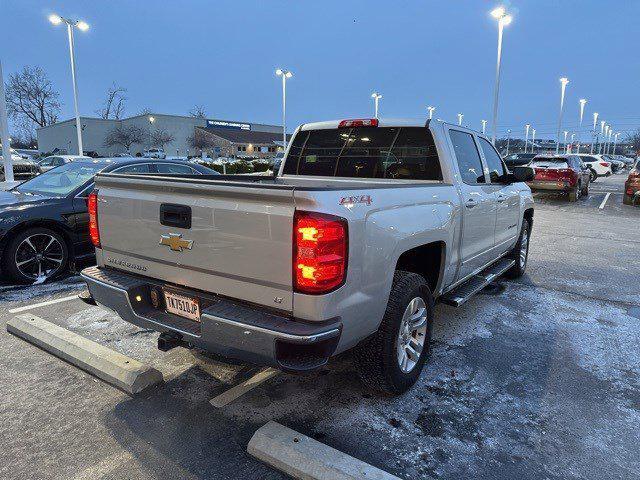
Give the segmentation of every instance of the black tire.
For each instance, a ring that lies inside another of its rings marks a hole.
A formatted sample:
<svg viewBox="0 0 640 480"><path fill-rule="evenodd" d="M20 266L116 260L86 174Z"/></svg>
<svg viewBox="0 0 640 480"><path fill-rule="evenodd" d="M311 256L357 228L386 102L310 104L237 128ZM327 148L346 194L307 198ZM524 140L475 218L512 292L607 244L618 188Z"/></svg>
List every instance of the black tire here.
<svg viewBox="0 0 640 480"><path fill-rule="evenodd" d="M581 189L579 184L577 187L569 192L568 195L569 202L576 202L580 197Z"/></svg>
<svg viewBox="0 0 640 480"><path fill-rule="evenodd" d="M528 219L523 219L523 223L518 241L508 256L516 261L515 265L505 272L505 276L513 279L521 277L525 272L528 259L529 246L530 242L531 226ZM524 262L521 256L523 248L523 242L525 242L525 235L526 237L526 241L524 257Z"/></svg>
<svg viewBox="0 0 640 480"><path fill-rule="evenodd" d="M69 262L69 249L63 237L56 232L50 229L41 227L35 227L24 230L13 237L9 242L2 260L2 270L7 273L9 277L19 284L28 284L33 283L37 280L38 276L33 276L25 275L24 271L26 268L21 269L18 265L20 254L24 252L21 246L26 239L33 239L32 243L38 248L42 245L44 250L45 238L55 239L60 248L55 250L55 255L49 250L49 258L57 260L42 260L44 274L43 276L47 279L53 278L63 273L67 270ZM47 269L51 269L51 271L47 273ZM17 249L21 249L19 254ZM35 260L37 266L39 262Z"/></svg>
<svg viewBox="0 0 640 480"><path fill-rule="evenodd" d="M581 192L581 196L584 197L588 197L589 193L589 188L590 184L588 181L587 183L584 187Z"/></svg>
<svg viewBox="0 0 640 480"><path fill-rule="evenodd" d="M355 348L354 353L360 377L364 384L373 389L389 394L395 395L402 394L413 386L419 377L424 365L430 354L434 303L432 294L425 279L419 274L402 271L395 271L392 288L386 310L378 331ZM406 373L402 371L398 357L398 342L403 315L409 306L410 302L418 296L424 301L426 316L426 332L424 336L424 345L417 361L412 369Z"/></svg>
<svg viewBox="0 0 640 480"><path fill-rule="evenodd" d="M593 170L591 170L590 174L591 178L591 182L595 182L596 181L598 177L597 173Z"/></svg>

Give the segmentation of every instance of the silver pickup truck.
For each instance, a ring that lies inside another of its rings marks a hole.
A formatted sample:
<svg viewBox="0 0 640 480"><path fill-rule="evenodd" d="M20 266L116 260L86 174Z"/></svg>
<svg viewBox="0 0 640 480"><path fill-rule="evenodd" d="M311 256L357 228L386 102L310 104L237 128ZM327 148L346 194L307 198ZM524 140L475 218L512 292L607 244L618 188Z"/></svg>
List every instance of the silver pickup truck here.
<svg viewBox="0 0 640 480"><path fill-rule="evenodd" d="M428 356L435 300L458 306L502 274L516 278L524 273L533 218L533 202L530 190L523 182L534 178L530 167L517 167L510 174L492 144L479 133L448 123L359 119L304 124L296 130L276 176L196 176L98 174L95 192L89 197L90 233L96 248L97 266L82 271L92 298L135 325L160 331L158 347L165 351L176 346L196 347L213 353L292 372L305 372L321 367L332 357L351 348L365 384L396 395L408 389L417 379Z"/></svg>

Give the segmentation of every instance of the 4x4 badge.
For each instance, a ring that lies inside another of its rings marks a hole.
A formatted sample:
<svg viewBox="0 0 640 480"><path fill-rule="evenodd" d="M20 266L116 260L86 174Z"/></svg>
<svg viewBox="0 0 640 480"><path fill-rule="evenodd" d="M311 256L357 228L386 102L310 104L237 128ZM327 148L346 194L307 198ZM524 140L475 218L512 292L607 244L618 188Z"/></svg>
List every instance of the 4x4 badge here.
<svg viewBox="0 0 640 480"><path fill-rule="evenodd" d="M191 240L182 239L182 234L177 234L171 233L167 235L161 235L159 245L169 246L172 251L177 251L182 252L184 249L191 250L193 245L193 241Z"/></svg>

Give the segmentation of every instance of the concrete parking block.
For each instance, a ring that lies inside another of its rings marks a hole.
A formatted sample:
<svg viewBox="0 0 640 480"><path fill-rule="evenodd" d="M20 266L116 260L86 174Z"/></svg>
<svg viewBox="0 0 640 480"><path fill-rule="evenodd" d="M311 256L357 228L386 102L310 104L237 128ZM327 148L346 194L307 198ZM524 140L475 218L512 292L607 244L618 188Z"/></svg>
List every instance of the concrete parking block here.
<svg viewBox="0 0 640 480"><path fill-rule="evenodd" d="M247 450L249 454L294 478L304 480L353 480L357 479L382 480L399 480L399 478L310 438L275 422L271 421L255 432L248 445Z"/></svg>
<svg viewBox="0 0 640 480"><path fill-rule="evenodd" d="M132 395L139 393L152 386L164 382L161 372L136 360L119 353L36 316L28 314L23 314L15 317L7 322L7 331L45 350L119 388Z"/></svg>

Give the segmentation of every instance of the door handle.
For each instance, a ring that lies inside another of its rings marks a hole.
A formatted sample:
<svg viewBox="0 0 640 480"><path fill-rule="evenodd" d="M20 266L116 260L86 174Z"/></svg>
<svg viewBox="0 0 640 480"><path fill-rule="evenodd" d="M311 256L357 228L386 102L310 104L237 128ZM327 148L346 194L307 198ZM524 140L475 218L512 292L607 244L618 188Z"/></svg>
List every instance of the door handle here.
<svg viewBox="0 0 640 480"><path fill-rule="evenodd" d="M465 205L467 208L471 208L475 207L478 203L478 201L472 198L471 198L467 200Z"/></svg>

